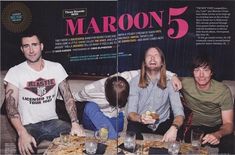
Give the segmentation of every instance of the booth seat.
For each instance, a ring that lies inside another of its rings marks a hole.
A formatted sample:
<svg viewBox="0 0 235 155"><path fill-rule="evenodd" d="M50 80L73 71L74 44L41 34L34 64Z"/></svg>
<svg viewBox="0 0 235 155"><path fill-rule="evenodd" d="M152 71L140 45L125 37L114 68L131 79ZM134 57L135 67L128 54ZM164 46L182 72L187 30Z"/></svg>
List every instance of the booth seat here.
<svg viewBox="0 0 235 155"><path fill-rule="evenodd" d="M1 143L0 154L7 154L7 155L11 154L15 154L17 149L17 136L16 132L12 126L7 118L7 116L3 114L0 115L1 122L0 127L1 125ZM77 92L81 90L84 86L94 81L95 80L68 80L70 87L71 91L73 92ZM3 71L1 73L1 101L0 106L1 108L5 97L4 93L5 89L4 90L3 80L6 73L7 72ZM223 81L230 89L232 93L234 100L235 98L235 81L231 81L225 80L227 81ZM44 141L38 145L38 153L43 153L50 143L49 141ZM144 139L160 139L161 137L160 135L144 134ZM127 122L126 118L124 124L124 129L122 133L123 135L126 130ZM85 130L86 134L92 134L94 133L88 130ZM235 130L234 133L235 135Z"/></svg>

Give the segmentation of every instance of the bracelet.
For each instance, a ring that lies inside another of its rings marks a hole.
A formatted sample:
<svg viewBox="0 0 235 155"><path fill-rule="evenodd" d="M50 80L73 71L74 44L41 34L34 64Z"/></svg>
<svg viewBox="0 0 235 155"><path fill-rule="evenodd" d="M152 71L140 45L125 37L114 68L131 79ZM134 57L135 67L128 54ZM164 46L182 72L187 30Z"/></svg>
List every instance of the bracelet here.
<svg viewBox="0 0 235 155"><path fill-rule="evenodd" d="M173 123L171 126L173 126L178 130L179 130L179 126L178 125Z"/></svg>

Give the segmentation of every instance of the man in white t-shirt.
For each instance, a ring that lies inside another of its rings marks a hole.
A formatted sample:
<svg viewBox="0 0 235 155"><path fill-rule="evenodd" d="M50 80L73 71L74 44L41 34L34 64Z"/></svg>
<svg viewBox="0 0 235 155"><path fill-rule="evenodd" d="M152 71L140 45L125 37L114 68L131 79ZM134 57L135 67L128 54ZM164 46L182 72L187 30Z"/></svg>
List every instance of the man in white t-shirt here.
<svg viewBox="0 0 235 155"><path fill-rule="evenodd" d="M45 60L42 57L43 44L37 34L33 33L22 36L21 41L21 49L26 59L26 61L11 68L6 75L4 80L6 85L6 105L7 115L19 135L18 144L20 154L29 154L34 153L34 147L43 140L53 140L54 138L59 136L60 132L69 132L71 128L71 134L75 134L83 136L84 132L78 123L76 106L67 82L66 79L68 75L61 64ZM55 102L58 90L59 89L63 97L66 107L66 109L70 117L72 125L61 120L59 120L55 110Z"/></svg>

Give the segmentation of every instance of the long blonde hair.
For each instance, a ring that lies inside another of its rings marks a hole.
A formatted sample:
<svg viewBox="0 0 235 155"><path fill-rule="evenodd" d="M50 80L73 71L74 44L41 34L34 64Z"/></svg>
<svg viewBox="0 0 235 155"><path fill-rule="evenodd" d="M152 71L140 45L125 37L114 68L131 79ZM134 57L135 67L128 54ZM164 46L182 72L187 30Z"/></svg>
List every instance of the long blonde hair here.
<svg viewBox="0 0 235 155"><path fill-rule="evenodd" d="M147 53L150 48L155 48L158 52L160 55L162 63L162 65L160 69L160 78L157 84L159 88L164 89L166 88L166 70L165 57L162 51L159 47L149 47L145 52L145 56L143 61L142 64L140 74L140 78L138 86L141 88L145 88L147 87L149 83L147 77L145 62L145 58Z"/></svg>

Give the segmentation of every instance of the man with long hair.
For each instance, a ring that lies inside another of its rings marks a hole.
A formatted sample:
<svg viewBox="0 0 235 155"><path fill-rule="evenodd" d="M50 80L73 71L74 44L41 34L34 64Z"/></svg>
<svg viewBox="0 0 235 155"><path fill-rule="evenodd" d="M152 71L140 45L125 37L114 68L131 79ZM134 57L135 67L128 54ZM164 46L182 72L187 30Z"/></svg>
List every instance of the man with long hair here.
<svg viewBox="0 0 235 155"><path fill-rule="evenodd" d="M129 81L139 74L141 70L131 70L111 75L110 77L101 79L93 82L85 86L82 90L78 92L73 94L77 101L78 117L80 121L83 124L84 128L92 130L97 130L101 128L103 123L107 125L109 129L109 138L113 139L118 137L118 132L122 131L125 127L124 122L126 116L125 112L125 108L127 100L129 93ZM64 110L64 106L61 100L57 100L57 111L59 118L66 121L70 121L68 114ZM166 70L166 74L169 79L172 80L172 85L177 92L182 86L180 80L176 77L174 73L167 71Z"/></svg>
<svg viewBox="0 0 235 155"><path fill-rule="evenodd" d="M131 80L130 85L130 94L128 100L128 123L127 130L135 132L137 139L143 139L142 133L155 133L163 135L162 141L172 141L176 140L178 130L181 126L183 122L184 118L183 106L182 106L180 98L179 93L173 89L172 82L167 78L166 73L166 69L165 58L163 53L160 48L156 47L151 47L146 50L144 59L142 65L140 74ZM147 113L156 113L159 117L157 120ZM156 128L151 130L149 127L150 124L154 124ZM174 115L173 123L171 117L171 108Z"/></svg>

